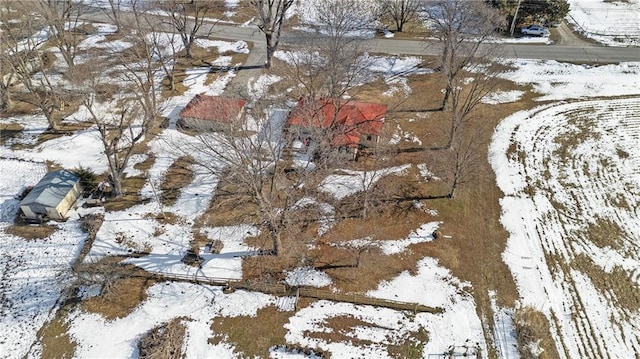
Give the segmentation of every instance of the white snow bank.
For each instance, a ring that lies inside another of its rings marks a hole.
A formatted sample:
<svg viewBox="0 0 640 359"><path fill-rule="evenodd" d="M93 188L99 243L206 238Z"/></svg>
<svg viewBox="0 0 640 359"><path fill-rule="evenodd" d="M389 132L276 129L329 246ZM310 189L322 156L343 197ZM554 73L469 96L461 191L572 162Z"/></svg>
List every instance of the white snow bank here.
<svg viewBox="0 0 640 359"><path fill-rule="evenodd" d="M409 164L406 165L371 171L340 170L346 174L338 175L328 175L319 186L319 190L330 194L337 199L342 199L346 197L369 189L381 178L390 174L403 175L401 174L412 166Z"/></svg>
<svg viewBox="0 0 640 359"><path fill-rule="evenodd" d="M558 100L605 96L619 96L637 94L640 87L640 62L631 62L611 65L593 66L584 66L558 62L553 60L513 60L505 63L516 66L516 70L501 74L501 77L519 84L533 84L534 91L543 95L537 98L538 101Z"/></svg>
<svg viewBox="0 0 640 359"><path fill-rule="evenodd" d="M310 267L298 267L291 271L287 272L285 281L288 285L293 286L301 286L324 287L330 285L332 282L331 278L325 273Z"/></svg>

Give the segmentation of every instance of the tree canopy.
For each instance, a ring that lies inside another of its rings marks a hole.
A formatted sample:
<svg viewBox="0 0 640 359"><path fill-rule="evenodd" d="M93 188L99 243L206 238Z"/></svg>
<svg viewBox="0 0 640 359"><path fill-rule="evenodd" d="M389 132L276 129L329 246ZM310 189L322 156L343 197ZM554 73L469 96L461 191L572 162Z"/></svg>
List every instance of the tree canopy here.
<svg viewBox="0 0 640 359"><path fill-rule="evenodd" d="M568 14L570 6L567 0L489 0L490 4L504 12L507 16L510 23L513 19L513 17L516 12L516 8L518 8L517 18L516 21L520 23L528 20L531 21L535 21L543 19L547 21L558 21L565 17ZM518 3L520 3L519 9L518 7Z"/></svg>

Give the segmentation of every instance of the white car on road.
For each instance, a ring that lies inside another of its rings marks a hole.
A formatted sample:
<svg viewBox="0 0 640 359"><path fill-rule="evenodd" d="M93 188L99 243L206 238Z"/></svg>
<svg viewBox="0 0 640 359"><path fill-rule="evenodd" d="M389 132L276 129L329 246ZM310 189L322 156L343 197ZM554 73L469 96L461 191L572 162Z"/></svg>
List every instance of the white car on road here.
<svg viewBox="0 0 640 359"><path fill-rule="evenodd" d="M521 29L521 33L525 35L539 36L543 36L546 37L550 35L548 28L542 26L536 25L530 25L532 26L525 27Z"/></svg>

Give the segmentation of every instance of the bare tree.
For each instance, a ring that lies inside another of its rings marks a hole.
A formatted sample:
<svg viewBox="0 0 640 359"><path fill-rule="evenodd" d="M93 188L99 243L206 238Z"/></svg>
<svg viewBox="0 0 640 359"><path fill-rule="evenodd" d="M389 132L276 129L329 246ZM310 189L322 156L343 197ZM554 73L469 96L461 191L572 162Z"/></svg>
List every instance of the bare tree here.
<svg viewBox="0 0 640 359"><path fill-rule="evenodd" d="M38 0L34 5L38 13L44 20L49 30L50 38L53 43L59 50L67 66L71 69L75 64L75 60L81 36L77 28L81 23L80 17L85 12L86 8L84 3L72 0Z"/></svg>
<svg viewBox="0 0 640 359"><path fill-rule="evenodd" d="M504 26L504 19L501 14L482 1L450 0L434 0L428 2L426 7L429 21L431 22L433 33L438 40L442 50L439 61L439 68L443 74L446 82L442 104L442 110L446 107L458 76L462 69L474 58L488 58L496 47L488 46L481 47L496 31Z"/></svg>
<svg viewBox="0 0 640 359"><path fill-rule="evenodd" d="M403 32L404 27L406 24L416 20L418 11L422 0L381 0L381 12L383 16L391 19L394 23L398 32Z"/></svg>
<svg viewBox="0 0 640 359"><path fill-rule="evenodd" d="M491 64L485 61L475 61L481 59L477 59L468 63L464 70L453 79L451 93L450 97L451 103L448 110L451 117L451 124L448 141L445 148L450 149L458 133L463 126L474 119L475 110L485 97L495 90L497 85L498 73L497 66Z"/></svg>
<svg viewBox="0 0 640 359"><path fill-rule="evenodd" d="M121 7L124 0L108 0L109 4L109 11L105 10L106 15L109 17L112 22L116 27L116 33L120 33L122 30Z"/></svg>
<svg viewBox="0 0 640 359"><path fill-rule="evenodd" d="M214 26L211 26L206 34L199 34L207 14L210 10L210 1L175 0L161 1L160 6L168 13L168 17L163 15L164 22L169 24L181 38L185 51L185 55L188 59L192 57L192 47L197 38L207 37L211 32Z"/></svg>
<svg viewBox="0 0 640 359"><path fill-rule="evenodd" d="M110 180L113 186L113 193L117 198L124 194L123 182L129 161L134 152L134 146L144 138L148 127L145 123L145 117L140 109L139 103L133 97L123 97L115 93L109 93L105 94L103 90L105 78L97 71L91 71L85 75L82 90L83 96L81 100L89 115L89 119L96 127L109 167ZM107 113L98 109L100 99L111 102L118 107L113 113ZM112 100L119 97L117 101Z"/></svg>
<svg viewBox="0 0 640 359"><path fill-rule="evenodd" d="M462 136L456 139L452 146L452 170L451 189L448 198L453 199L455 196L456 191L460 185L468 181L477 168L480 159L479 152L477 148L477 140L475 136L470 134L466 138Z"/></svg>
<svg viewBox="0 0 640 359"><path fill-rule="evenodd" d="M38 25L35 18L31 14L33 9L30 4L10 3L2 12L2 20L0 38L2 47L1 52L2 76L0 88L1 100L1 106L7 108L11 105L10 86L22 85L29 95L25 97L25 101L30 103L39 108L48 121L50 128L58 130L59 124L53 112L59 107L59 101L56 89L50 78L51 74L46 69L45 62L53 61L53 57L40 49L41 45L49 39L47 35L36 36ZM10 16L17 16L20 20L19 26L11 26Z"/></svg>
<svg viewBox="0 0 640 359"><path fill-rule="evenodd" d="M144 125L137 125L136 122L140 116L139 112L135 104L129 103L121 107L119 115L111 115L110 118L101 117L89 107L94 122L98 130L99 136L104 148L104 152L109 164L110 178L113 185L113 191L116 198L124 195L123 183L127 166L134 150L135 144L139 142L143 139L146 132Z"/></svg>
<svg viewBox="0 0 640 359"><path fill-rule="evenodd" d="M264 33L267 47L267 57L265 65L266 68L270 68L272 57L280 41L282 27L285 21L288 9L294 4L294 0L250 0L249 3L256 13L256 24L260 30L260 31Z"/></svg>
<svg viewBox="0 0 640 359"><path fill-rule="evenodd" d="M263 227L271 240L274 254L279 255L283 254L282 235L289 229L294 218L293 214L309 187L302 185L310 173L304 167L284 166L283 154L285 149L281 134L283 122L282 112L272 111L266 106L255 105L246 120L233 120L218 132L212 132L209 126L191 128L197 132L192 140L170 145L193 157L197 166L221 178L216 196L227 199L236 205L249 209L247 215L253 218L243 218L242 221L253 221ZM226 111L221 104L219 110L212 110L213 113L222 113Z"/></svg>
<svg viewBox="0 0 640 359"><path fill-rule="evenodd" d="M152 32L149 36L153 45L153 50L155 53L155 57L164 73L169 84L168 85L170 91L174 91L176 83L174 67L175 66L178 50L176 43L177 34L173 33L164 33Z"/></svg>
<svg viewBox="0 0 640 359"><path fill-rule="evenodd" d="M127 39L134 44L118 55L119 64L124 70L121 74L124 80L132 85L132 92L139 104L145 118L143 122L145 126L150 127L155 125L161 111L160 100L160 82L156 80L157 74L163 71L161 64L165 59L163 50L157 48L158 42L156 36L159 36L151 25L154 24L153 17L146 9L134 2L132 7L133 21L127 24L128 32Z"/></svg>
<svg viewBox="0 0 640 359"><path fill-rule="evenodd" d="M344 123L345 109L350 106L350 99L356 95L357 87L369 80L372 75L370 69L372 59L366 53L364 45L363 29L371 29L375 18L374 11L361 2L354 0L315 0L316 17L315 21L320 33L308 35L302 40L304 44L289 54L288 62L292 63L290 77L300 84L299 91L295 91L291 94L300 100L298 108L300 117L307 123L297 137L310 139L315 146L316 158L321 166L330 164L331 153L356 128L351 124Z"/></svg>

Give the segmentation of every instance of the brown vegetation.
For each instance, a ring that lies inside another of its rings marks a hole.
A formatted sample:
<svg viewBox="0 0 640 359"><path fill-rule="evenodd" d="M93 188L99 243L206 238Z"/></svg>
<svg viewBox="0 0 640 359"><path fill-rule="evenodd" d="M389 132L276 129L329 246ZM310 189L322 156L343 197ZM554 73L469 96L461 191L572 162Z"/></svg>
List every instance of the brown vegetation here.
<svg viewBox="0 0 640 359"><path fill-rule="evenodd" d="M275 307L268 307L258 310L257 316L221 317L215 318L211 328L214 334L210 341L213 344L224 342L234 345L235 351L243 357L251 358L256 357L269 357L269 348L276 346L281 346L286 344L284 337L287 331L284 327L291 313L289 312L280 311Z"/></svg>
<svg viewBox="0 0 640 359"><path fill-rule="evenodd" d="M558 356L554 343L550 336L548 321L544 314L531 307L522 307L515 311L513 321L518 341L518 351L523 359L538 359L557 358Z"/></svg>
<svg viewBox="0 0 640 359"><path fill-rule="evenodd" d="M182 322L183 318L175 318L172 320L155 327L138 340L139 359L178 359L182 358L182 347L184 342L185 332L185 326Z"/></svg>
<svg viewBox="0 0 640 359"><path fill-rule="evenodd" d="M147 298L146 290L156 282L150 279L133 277L122 277L124 278L114 279L105 285L100 296L92 297L82 302L81 308L86 311L102 315L105 319L110 320L126 317L142 302Z"/></svg>
<svg viewBox="0 0 640 359"><path fill-rule="evenodd" d="M162 191L160 195L160 201L163 206L171 206L176 202L180 194L181 188L192 182L194 177L192 168L193 162L191 158L186 156L183 156L176 159L168 169L165 175L164 181L160 184L159 189Z"/></svg>

